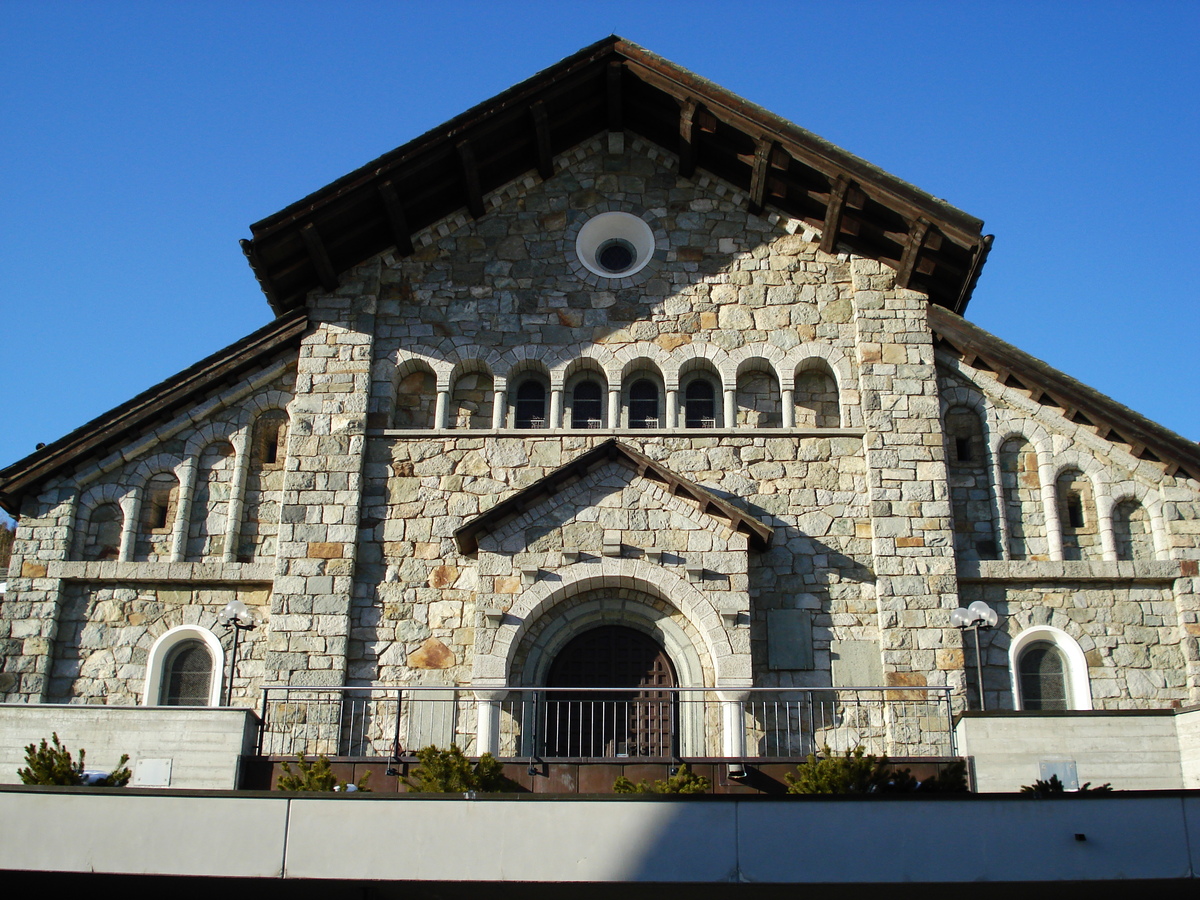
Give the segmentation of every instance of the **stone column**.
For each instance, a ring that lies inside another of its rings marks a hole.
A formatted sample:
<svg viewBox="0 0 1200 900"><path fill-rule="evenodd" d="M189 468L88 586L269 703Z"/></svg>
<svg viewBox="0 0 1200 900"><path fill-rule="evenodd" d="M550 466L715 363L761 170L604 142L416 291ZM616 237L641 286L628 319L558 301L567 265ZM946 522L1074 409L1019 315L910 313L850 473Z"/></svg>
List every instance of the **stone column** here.
<svg viewBox="0 0 1200 900"><path fill-rule="evenodd" d="M563 388L560 384L559 386L552 386L551 391L549 415L547 426L548 430L555 430L562 427L563 407Z"/></svg>
<svg viewBox="0 0 1200 900"><path fill-rule="evenodd" d="M782 417L782 426L786 428L795 428L795 413L794 388L786 388L781 391Z"/></svg>
<svg viewBox="0 0 1200 900"><path fill-rule="evenodd" d="M250 432L252 426L248 426L234 435L233 442L235 454L235 464L230 491L230 498L227 508L226 538L223 554L223 561L229 563L236 562L244 502L244 498L250 459Z"/></svg>
<svg viewBox="0 0 1200 900"><path fill-rule="evenodd" d="M178 470L179 486L179 499L177 505L175 521L173 525L170 560L176 563L185 559L188 531L195 490L195 484L198 465L198 459L193 457L184 461Z"/></svg>
<svg viewBox="0 0 1200 900"><path fill-rule="evenodd" d="M1057 490L1053 463L1048 459L1042 460L1039 453L1039 476L1049 557L1053 561L1063 561L1062 529L1057 500Z"/></svg>
<svg viewBox="0 0 1200 900"><path fill-rule="evenodd" d="M621 405L620 399L621 393L619 388L610 388L608 392L608 426L611 430L620 428Z"/></svg>
<svg viewBox="0 0 1200 900"><path fill-rule="evenodd" d="M492 429L499 430L505 428L506 424L506 392L504 387L497 386L494 391L493 412L493 416Z"/></svg>
<svg viewBox="0 0 1200 900"><path fill-rule="evenodd" d="M435 407L434 421L433 425L436 430L445 430L448 426L448 415L450 395L449 386L438 385L437 389Z"/></svg>
<svg viewBox="0 0 1200 900"><path fill-rule="evenodd" d="M723 416L722 427L731 428L736 425L736 415L737 411L736 394L736 387L725 385L723 388Z"/></svg>
<svg viewBox="0 0 1200 900"><path fill-rule="evenodd" d="M665 408L663 411L663 426L666 428L673 428L677 427L678 415L678 389L677 385L668 385L665 392L666 396Z"/></svg>

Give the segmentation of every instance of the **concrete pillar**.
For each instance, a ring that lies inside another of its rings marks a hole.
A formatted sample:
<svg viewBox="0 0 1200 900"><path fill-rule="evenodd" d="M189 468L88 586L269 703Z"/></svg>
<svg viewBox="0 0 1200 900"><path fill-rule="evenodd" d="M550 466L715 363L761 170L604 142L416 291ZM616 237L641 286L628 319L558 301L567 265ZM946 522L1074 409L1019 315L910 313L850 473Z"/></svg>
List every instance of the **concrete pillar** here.
<svg viewBox="0 0 1200 900"><path fill-rule="evenodd" d="M721 755L726 758L741 759L745 757L747 745L745 727L745 704L750 692L742 690L722 690L717 692L721 703L722 743Z"/></svg>
<svg viewBox="0 0 1200 900"><path fill-rule="evenodd" d="M476 744L477 754L481 756L485 753L491 753L494 757L500 754L500 724L501 702L509 692L501 690L486 691L477 689L474 693L477 705L477 737Z"/></svg>

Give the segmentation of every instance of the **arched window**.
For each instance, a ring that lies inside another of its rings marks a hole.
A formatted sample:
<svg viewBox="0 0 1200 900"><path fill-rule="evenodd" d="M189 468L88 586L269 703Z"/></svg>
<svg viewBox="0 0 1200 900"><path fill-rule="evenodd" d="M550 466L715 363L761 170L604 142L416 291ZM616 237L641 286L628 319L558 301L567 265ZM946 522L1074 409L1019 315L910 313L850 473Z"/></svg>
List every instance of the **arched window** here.
<svg viewBox="0 0 1200 900"><path fill-rule="evenodd" d="M698 378L691 381L685 389L685 428L716 428L716 412L715 391L712 383L702 378Z"/></svg>
<svg viewBox="0 0 1200 900"><path fill-rule="evenodd" d="M603 427L603 394L601 386L598 382L591 380L584 380L575 385L572 395L571 418L571 427L581 429L594 429Z"/></svg>
<svg viewBox="0 0 1200 900"><path fill-rule="evenodd" d="M224 655L219 640L211 631L195 626L180 626L171 629L157 639L148 653L146 679L143 703L148 706L217 706L221 701L221 683Z"/></svg>
<svg viewBox="0 0 1200 900"><path fill-rule="evenodd" d="M172 536L178 501L179 480L173 472L161 472L148 479L142 491L141 512L134 552L134 559L140 561L151 561L168 558L171 552Z"/></svg>
<svg viewBox="0 0 1200 900"><path fill-rule="evenodd" d="M1099 531L1091 481L1078 469L1066 469L1059 475L1056 484L1064 560L1079 560L1093 558L1099 549Z"/></svg>
<svg viewBox="0 0 1200 900"><path fill-rule="evenodd" d="M1145 508L1136 499L1128 499L1118 504L1114 509L1112 515L1112 528L1118 560L1147 560L1155 558L1155 552L1150 519Z"/></svg>
<svg viewBox="0 0 1200 900"><path fill-rule="evenodd" d="M1014 706L1021 710L1087 710L1092 708L1087 659L1078 644L1063 629L1046 625L1029 628L1014 638L1010 648L1010 669L1012 677Z"/></svg>
<svg viewBox="0 0 1200 900"><path fill-rule="evenodd" d="M656 428L660 427L659 394L657 386L654 382L645 377L634 382L630 387L629 400L629 427L639 429Z"/></svg>
<svg viewBox="0 0 1200 900"><path fill-rule="evenodd" d="M518 386L516 396L514 427L521 429L539 429L547 427L546 410L546 388L536 379L527 379Z"/></svg>
<svg viewBox="0 0 1200 900"><path fill-rule="evenodd" d="M1054 644L1047 641L1038 641L1028 646L1020 656L1018 666L1022 707L1028 710L1064 710L1069 708L1067 674L1062 655Z"/></svg>
<svg viewBox="0 0 1200 900"><path fill-rule="evenodd" d="M212 680L212 656L202 641L192 639L177 644L167 656L164 675L160 690L159 704L166 706L207 706Z"/></svg>
<svg viewBox="0 0 1200 900"><path fill-rule="evenodd" d="M962 405L948 409L944 417L947 463L955 533L955 550L961 559L996 559L1000 557L994 527L990 470L982 420L978 412Z"/></svg>

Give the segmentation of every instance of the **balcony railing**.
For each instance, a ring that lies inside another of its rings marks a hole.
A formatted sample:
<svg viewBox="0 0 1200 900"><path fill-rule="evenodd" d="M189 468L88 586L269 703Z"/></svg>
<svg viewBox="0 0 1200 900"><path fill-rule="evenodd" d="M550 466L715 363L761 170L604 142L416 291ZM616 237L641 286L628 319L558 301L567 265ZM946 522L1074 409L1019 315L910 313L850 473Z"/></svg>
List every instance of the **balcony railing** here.
<svg viewBox="0 0 1200 900"><path fill-rule="evenodd" d="M745 760L802 758L825 747L841 752L861 746L871 753L893 756L955 756L950 689L945 687L875 687L747 690L732 694L710 688L613 689L609 688L510 688L477 693L469 688L429 687L264 687L258 754L272 756L411 757L423 746L456 744L471 756L488 751L501 758L597 760L737 757Z"/></svg>

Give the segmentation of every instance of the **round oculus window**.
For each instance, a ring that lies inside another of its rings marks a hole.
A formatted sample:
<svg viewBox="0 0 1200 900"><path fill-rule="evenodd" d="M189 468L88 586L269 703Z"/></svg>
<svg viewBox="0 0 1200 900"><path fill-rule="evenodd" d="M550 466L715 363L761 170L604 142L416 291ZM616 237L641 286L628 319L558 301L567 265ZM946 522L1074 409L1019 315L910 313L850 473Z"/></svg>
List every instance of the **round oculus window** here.
<svg viewBox="0 0 1200 900"><path fill-rule="evenodd" d="M622 212L606 212L593 217L582 226L576 240L576 253L583 266L594 274L610 278L626 277L639 271L652 259L654 248L654 234L649 225L637 216Z"/></svg>

